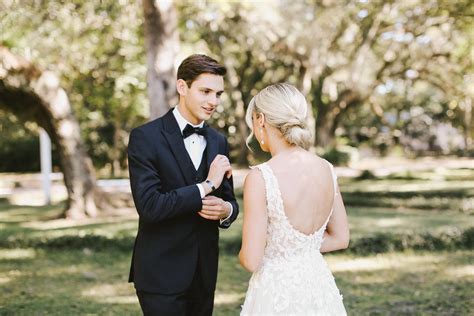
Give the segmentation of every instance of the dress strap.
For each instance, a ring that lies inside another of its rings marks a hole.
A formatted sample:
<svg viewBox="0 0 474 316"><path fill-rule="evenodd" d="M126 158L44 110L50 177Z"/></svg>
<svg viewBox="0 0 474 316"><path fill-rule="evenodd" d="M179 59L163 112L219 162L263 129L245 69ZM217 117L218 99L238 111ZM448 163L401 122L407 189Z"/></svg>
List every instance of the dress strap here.
<svg viewBox="0 0 474 316"><path fill-rule="evenodd" d="M269 215L274 215L274 212L280 213L282 203L277 181L273 174L272 169L268 166L266 162L250 168L254 169L256 168L261 171L265 184L266 197L267 207Z"/></svg>
<svg viewBox="0 0 474 316"><path fill-rule="evenodd" d="M271 177L268 170L266 165L264 163L258 165L249 167L252 169L256 169L260 170L261 173L264 180L265 186L266 195L267 207L270 203L270 199L271 199L270 195L271 189Z"/></svg>
<svg viewBox="0 0 474 316"><path fill-rule="evenodd" d="M337 196L338 196L337 187L338 189L337 180L337 176L336 174L333 166L329 161L325 160L327 163L329 165L332 176L333 185L334 193L334 198L332 206L329 214L328 217L325 222L324 227L327 225L332 215L334 208L335 201Z"/></svg>

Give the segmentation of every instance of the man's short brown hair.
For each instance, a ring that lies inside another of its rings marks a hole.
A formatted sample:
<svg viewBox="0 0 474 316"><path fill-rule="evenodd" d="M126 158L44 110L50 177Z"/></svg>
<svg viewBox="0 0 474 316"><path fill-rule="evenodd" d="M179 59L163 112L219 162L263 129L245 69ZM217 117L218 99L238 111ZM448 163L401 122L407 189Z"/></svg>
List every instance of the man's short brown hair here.
<svg viewBox="0 0 474 316"><path fill-rule="evenodd" d="M211 57L201 54L194 54L184 59L178 68L177 75L177 79L181 79L185 81L189 88L199 75L206 73L222 76L226 75L226 68Z"/></svg>

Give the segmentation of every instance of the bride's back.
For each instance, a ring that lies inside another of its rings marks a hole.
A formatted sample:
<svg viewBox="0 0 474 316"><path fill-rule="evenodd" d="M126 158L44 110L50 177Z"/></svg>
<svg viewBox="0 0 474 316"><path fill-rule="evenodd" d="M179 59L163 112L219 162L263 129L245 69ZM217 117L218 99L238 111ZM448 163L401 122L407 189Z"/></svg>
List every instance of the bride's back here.
<svg viewBox="0 0 474 316"><path fill-rule="evenodd" d="M330 166L327 161L306 151L301 150L281 157L276 157L270 160L269 164L278 182L284 207L284 211L293 228L307 235L311 234L318 230L326 221L332 209L334 198L334 181Z"/></svg>

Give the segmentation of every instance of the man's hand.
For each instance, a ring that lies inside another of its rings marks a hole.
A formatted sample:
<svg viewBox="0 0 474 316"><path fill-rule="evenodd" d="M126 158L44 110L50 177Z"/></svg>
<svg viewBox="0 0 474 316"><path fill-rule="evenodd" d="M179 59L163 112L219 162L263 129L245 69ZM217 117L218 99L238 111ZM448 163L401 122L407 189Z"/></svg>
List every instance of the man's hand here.
<svg viewBox="0 0 474 316"><path fill-rule="evenodd" d="M218 154L215 158L211 164L207 178L211 181L216 188L219 188L223 180L224 176L228 178L232 177L232 168L230 164L229 160L226 156Z"/></svg>
<svg viewBox="0 0 474 316"><path fill-rule="evenodd" d="M230 208L228 203L221 199L217 197L211 195L205 197L202 201L203 206L201 211L197 213L202 217L209 220L219 220L224 219L229 216L230 212Z"/></svg>

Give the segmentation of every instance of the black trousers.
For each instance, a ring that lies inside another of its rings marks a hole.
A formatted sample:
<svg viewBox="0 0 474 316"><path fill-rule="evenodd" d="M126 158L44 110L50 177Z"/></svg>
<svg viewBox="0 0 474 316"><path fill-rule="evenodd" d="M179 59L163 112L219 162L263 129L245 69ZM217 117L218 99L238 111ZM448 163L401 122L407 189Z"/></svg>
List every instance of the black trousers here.
<svg viewBox="0 0 474 316"><path fill-rule="evenodd" d="M199 263L190 286L185 292L167 295L156 293L151 293L137 290L137 294L142 311L145 316L212 316L214 301L214 290L208 290L204 285L200 271L201 271Z"/></svg>

